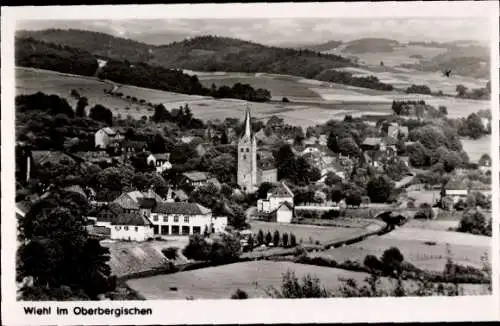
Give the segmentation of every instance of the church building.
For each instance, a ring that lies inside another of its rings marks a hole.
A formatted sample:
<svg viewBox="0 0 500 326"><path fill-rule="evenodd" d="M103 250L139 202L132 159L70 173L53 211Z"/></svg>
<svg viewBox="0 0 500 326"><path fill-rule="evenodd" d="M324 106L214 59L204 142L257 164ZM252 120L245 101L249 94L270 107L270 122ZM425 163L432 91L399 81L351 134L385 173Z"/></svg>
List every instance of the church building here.
<svg viewBox="0 0 500 326"><path fill-rule="evenodd" d="M277 182L277 169L267 163L265 164L258 164L257 157L257 142L254 133L252 129L250 109L247 107L245 114L243 132L238 142L238 162L237 183L244 192L252 192L256 191L262 182Z"/></svg>

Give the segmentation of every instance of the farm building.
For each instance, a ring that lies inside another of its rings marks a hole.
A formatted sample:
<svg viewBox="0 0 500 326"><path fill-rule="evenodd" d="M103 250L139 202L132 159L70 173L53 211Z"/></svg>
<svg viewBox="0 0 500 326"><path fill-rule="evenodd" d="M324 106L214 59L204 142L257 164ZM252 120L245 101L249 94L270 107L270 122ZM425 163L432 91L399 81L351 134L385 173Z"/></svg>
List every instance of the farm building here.
<svg viewBox="0 0 500 326"><path fill-rule="evenodd" d="M126 211L117 205L113 204L111 205L97 208L87 219L94 222L88 226L89 233L107 236L111 239L116 240L141 241L145 241L153 237L153 230L151 221L143 214L138 211Z"/></svg>
<svg viewBox="0 0 500 326"><path fill-rule="evenodd" d="M124 138L123 137L118 131L117 131L111 128L107 127L100 129L95 133L95 147L98 148L105 149L111 146L113 147L117 146L117 142Z"/></svg>
<svg viewBox="0 0 500 326"><path fill-rule="evenodd" d="M294 203L294 198L293 200L294 194L283 181L279 186L275 188L268 192L266 199L259 199L257 202L257 211L261 213L270 213L278 209L282 203L287 202L293 207Z"/></svg>
<svg viewBox="0 0 500 326"><path fill-rule="evenodd" d="M206 185L206 184L211 183L215 185L216 187L220 188L220 182L215 178L211 177L209 173L205 172L193 171L189 172L186 172L182 174L181 180L181 184L188 184L193 187L195 188Z"/></svg>
<svg viewBox="0 0 500 326"><path fill-rule="evenodd" d="M227 217L213 217L211 210L196 203L178 202L159 203L153 210L150 216L155 235L185 235L200 234L205 232L212 233L216 233L223 232L227 225Z"/></svg>
<svg viewBox="0 0 500 326"><path fill-rule="evenodd" d="M172 167L171 163L169 162L170 154L168 153L159 153L155 154L150 154L147 158L147 164L149 165L153 165L155 168L157 173L162 173L167 170L171 169Z"/></svg>
<svg viewBox="0 0 500 326"><path fill-rule="evenodd" d="M293 218L293 213L294 209L292 204L291 204L287 201L280 203L279 207L270 214L270 221L272 222L285 223L291 223Z"/></svg>

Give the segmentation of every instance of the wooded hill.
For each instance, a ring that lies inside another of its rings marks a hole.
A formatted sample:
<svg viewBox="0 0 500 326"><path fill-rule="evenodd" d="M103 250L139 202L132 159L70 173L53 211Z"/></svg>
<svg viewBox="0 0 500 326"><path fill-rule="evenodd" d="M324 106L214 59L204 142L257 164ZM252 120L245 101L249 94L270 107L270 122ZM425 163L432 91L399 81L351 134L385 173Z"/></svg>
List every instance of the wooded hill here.
<svg viewBox="0 0 500 326"><path fill-rule="evenodd" d="M325 54L305 49L290 49L267 46L251 42L226 37L208 36L201 36L161 46L154 46L124 39L101 33L76 30L59 30L52 29L41 31L20 31L17 37L29 37L36 40L74 47L94 55L111 59L139 63L171 69L186 69L202 71L248 72L253 73L262 72L293 75L325 81L339 82L352 85L364 85L363 87L379 89L392 89L392 86L380 83L376 78L363 78L359 80L348 73L334 71L333 68L352 66L358 66L348 59L337 55Z"/></svg>

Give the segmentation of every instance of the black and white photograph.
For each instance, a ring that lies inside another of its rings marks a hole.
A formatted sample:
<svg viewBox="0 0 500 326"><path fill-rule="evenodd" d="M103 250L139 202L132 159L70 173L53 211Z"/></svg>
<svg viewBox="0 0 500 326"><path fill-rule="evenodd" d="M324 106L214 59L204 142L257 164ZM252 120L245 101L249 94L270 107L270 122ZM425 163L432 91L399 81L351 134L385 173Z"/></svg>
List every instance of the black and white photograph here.
<svg viewBox="0 0 500 326"><path fill-rule="evenodd" d="M55 308L40 308L39 302L174 302L178 305L209 301L214 306L236 301L242 305L267 299L290 299L405 298L494 300L483 306L485 316L500 305L493 297L498 267L497 225L498 193L491 190L498 185L498 142L497 90L498 40L498 4L480 4L483 9L452 15L447 12L426 16L406 9L405 14L359 14L279 15L271 4L248 16L226 4L208 15L174 15L168 5L160 6L166 15L137 15L124 10L123 17L95 6L79 18L74 11L35 18L34 11L26 18L12 10L10 48L5 48L6 21L2 20L2 198L2 237L2 249L13 253L2 257L3 280L9 276L15 303L23 305L21 318L55 314ZM118 314L147 315L147 304ZM5 80L7 57L12 78ZM14 270L6 275L6 257ZM280 300L265 301L264 307Z"/></svg>

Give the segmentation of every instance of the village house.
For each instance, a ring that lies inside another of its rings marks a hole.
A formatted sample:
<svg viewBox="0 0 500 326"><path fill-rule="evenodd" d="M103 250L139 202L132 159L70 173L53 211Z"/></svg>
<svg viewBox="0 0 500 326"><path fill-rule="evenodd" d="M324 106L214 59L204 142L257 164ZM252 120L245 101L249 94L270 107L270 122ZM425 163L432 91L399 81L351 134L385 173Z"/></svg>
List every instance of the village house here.
<svg viewBox="0 0 500 326"><path fill-rule="evenodd" d="M488 197L491 196L491 185L483 184L482 182L473 180L469 180L465 177L461 176L456 176L449 180L444 187L444 193L445 197L451 198L454 204L461 200L465 201L469 194L475 192L479 192Z"/></svg>
<svg viewBox="0 0 500 326"><path fill-rule="evenodd" d="M146 192L136 191L138 190L128 192L122 194L118 197L112 202L122 208L126 212L139 211L143 214L149 215L153 207L157 204L165 201L164 199L151 189Z"/></svg>
<svg viewBox="0 0 500 326"><path fill-rule="evenodd" d="M400 138L406 139L408 137L409 133L408 127L399 125L397 122L389 122L391 123L383 124L382 129L382 133L387 136L396 139L396 140Z"/></svg>
<svg viewBox="0 0 500 326"><path fill-rule="evenodd" d="M102 163L111 164L113 161L113 159L106 151L102 150L96 150L94 151L82 151L74 153L73 156L79 159L83 162L93 163L94 164L98 164Z"/></svg>
<svg viewBox="0 0 500 326"><path fill-rule="evenodd" d="M276 210L272 211L269 215L269 222L286 223L291 223L294 215L294 206L287 201L283 201Z"/></svg>
<svg viewBox="0 0 500 326"><path fill-rule="evenodd" d="M259 199L257 202L257 211L260 213L270 213L278 209L283 202L288 202L293 208L294 202L294 194L283 181L279 186L269 191L267 195L266 199Z"/></svg>
<svg viewBox="0 0 500 326"><path fill-rule="evenodd" d="M142 212L136 211L126 211L116 204L110 204L112 205L96 208L87 219L94 222L88 226L89 233L106 236L113 240L138 241L146 241L154 236L152 224L150 220Z"/></svg>
<svg viewBox="0 0 500 326"><path fill-rule="evenodd" d="M122 154L129 155L136 153L142 152L146 152L148 149L147 143L144 141L138 141L126 140L122 142L121 146Z"/></svg>
<svg viewBox="0 0 500 326"><path fill-rule="evenodd" d="M211 210L196 203L178 202L159 203L153 210L150 216L150 219L153 225L153 230L155 235L182 235L186 236L195 234L210 233L219 233L224 231L227 226L227 217L213 217Z"/></svg>
<svg viewBox="0 0 500 326"><path fill-rule="evenodd" d="M100 129L95 133L95 147L97 148L106 149L110 147L116 147L118 142L123 139L123 136L117 131L111 128L107 127Z"/></svg>
<svg viewBox="0 0 500 326"><path fill-rule="evenodd" d="M158 153L154 154L150 154L147 158L147 164L151 166L151 165L155 167L157 173L162 173L167 170L171 169L172 167L171 163L169 162L170 154L168 153Z"/></svg>
<svg viewBox="0 0 500 326"><path fill-rule="evenodd" d="M207 184L210 177L208 173L204 172L194 171L190 171L192 172L184 172L182 175L181 180L181 184L188 184L193 187L196 188Z"/></svg>
<svg viewBox="0 0 500 326"><path fill-rule="evenodd" d="M189 198L187 194L181 189L175 189L169 188L167 195L166 201L169 202L187 202Z"/></svg>

